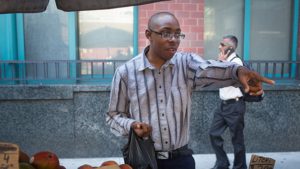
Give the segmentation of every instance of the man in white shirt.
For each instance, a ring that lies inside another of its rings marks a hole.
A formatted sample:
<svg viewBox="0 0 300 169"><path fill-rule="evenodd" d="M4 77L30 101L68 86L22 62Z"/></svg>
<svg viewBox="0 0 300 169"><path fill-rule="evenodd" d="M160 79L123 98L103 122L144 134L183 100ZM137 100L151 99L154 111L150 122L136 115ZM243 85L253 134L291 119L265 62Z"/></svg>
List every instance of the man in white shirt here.
<svg viewBox="0 0 300 169"><path fill-rule="evenodd" d="M228 169L230 165L227 155L223 148L224 141L222 135L228 126L231 134L232 143L234 150L234 158L233 169L247 169L246 162L244 139L243 128L244 130L244 116L246 108L245 103L243 99L243 95L239 87L231 86L227 87L221 88L219 90L219 96L221 100L221 105L219 106L214 114L214 116L211 127L209 132L210 136L211 143L216 155L216 161L215 165L212 169ZM238 41L236 37L232 35L227 35L221 40L219 47L220 52L218 58L220 60L224 61L233 62L240 65L244 65L242 61L238 56L235 51L238 45Z"/></svg>

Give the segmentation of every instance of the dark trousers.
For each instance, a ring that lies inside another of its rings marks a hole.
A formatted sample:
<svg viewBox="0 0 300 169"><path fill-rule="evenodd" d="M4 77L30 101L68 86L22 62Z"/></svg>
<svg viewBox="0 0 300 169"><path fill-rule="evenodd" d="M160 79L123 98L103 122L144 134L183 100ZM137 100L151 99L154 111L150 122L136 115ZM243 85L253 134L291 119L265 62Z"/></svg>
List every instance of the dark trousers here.
<svg viewBox="0 0 300 169"><path fill-rule="evenodd" d="M157 159L158 169L195 169L195 163L194 159L192 155L189 155L185 156L181 156L176 158L170 159Z"/></svg>
<svg viewBox="0 0 300 169"><path fill-rule="evenodd" d="M218 169L227 169L230 164L227 156L225 150L224 152L223 145L224 141L222 135L227 127L229 128L231 136L231 140L234 150L234 160L233 169L247 169L246 160L243 129L244 129L244 117L246 106L245 108L245 103L242 99L238 101L229 103L221 103L221 105L214 114L214 116L211 127L209 132L210 136L211 143L216 155L217 160L216 165Z"/></svg>

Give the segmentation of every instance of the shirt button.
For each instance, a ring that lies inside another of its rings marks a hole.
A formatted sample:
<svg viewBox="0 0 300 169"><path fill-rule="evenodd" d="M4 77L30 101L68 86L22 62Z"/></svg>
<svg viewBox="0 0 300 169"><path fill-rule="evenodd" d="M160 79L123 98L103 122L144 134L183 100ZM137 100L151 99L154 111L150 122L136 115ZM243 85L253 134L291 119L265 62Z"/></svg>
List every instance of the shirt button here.
<svg viewBox="0 0 300 169"><path fill-rule="evenodd" d="M163 87L161 86L160 84L159 88Z"/></svg>
<svg viewBox="0 0 300 169"><path fill-rule="evenodd" d="M164 116L164 113L162 113L162 116Z"/></svg>
<svg viewBox="0 0 300 169"><path fill-rule="evenodd" d="M162 104L163 101L164 100L160 100Z"/></svg>
<svg viewBox="0 0 300 169"><path fill-rule="evenodd" d="M167 129L168 128L164 128L165 132Z"/></svg>
<svg viewBox="0 0 300 169"><path fill-rule="evenodd" d="M165 144L168 144L168 141L165 141Z"/></svg>

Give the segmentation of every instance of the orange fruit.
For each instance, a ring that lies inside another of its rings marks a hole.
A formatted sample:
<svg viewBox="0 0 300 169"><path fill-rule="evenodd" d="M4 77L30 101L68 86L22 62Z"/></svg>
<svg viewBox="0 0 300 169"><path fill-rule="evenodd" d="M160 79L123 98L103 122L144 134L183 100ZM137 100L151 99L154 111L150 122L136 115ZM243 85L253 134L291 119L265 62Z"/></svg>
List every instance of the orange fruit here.
<svg viewBox="0 0 300 169"><path fill-rule="evenodd" d="M93 167L91 165L85 164L83 166L82 164L79 168L78 166L78 169L93 169Z"/></svg>
<svg viewBox="0 0 300 169"><path fill-rule="evenodd" d="M123 164L119 165L120 169L133 169L130 165L126 164Z"/></svg>
<svg viewBox="0 0 300 169"><path fill-rule="evenodd" d="M59 164L59 160L56 154L53 153L48 151L42 151L33 155L30 160L30 164L37 169L59 169L60 165Z"/></svg>
<svg viewBox="0 0 300 169"><path fill-rule="evenodd" d="M118 165L118 163L112 160L108 160L110 161L104 161L101 165L101 166L105 166Z"/></svg>

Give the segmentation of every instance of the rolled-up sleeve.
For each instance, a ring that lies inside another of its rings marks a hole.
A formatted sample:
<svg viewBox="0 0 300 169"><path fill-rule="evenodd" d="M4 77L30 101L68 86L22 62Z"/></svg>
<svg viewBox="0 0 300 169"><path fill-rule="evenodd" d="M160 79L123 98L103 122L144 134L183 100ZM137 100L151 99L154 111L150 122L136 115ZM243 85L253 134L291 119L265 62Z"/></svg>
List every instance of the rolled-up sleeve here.
<svg viewBox="0 0 300 169"><path fill-rule="evenodd" d="M111 131L117 136L127 136L129 132L131 124L136 120L130 119L129 106L129 100L127 96L127 86L125 82L118 70L117 70L114 76L111 87L110 100L110 102L108 110L106 119L106 123L110 126Z"/></svg>

